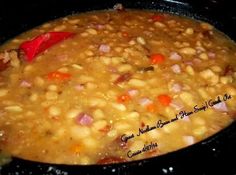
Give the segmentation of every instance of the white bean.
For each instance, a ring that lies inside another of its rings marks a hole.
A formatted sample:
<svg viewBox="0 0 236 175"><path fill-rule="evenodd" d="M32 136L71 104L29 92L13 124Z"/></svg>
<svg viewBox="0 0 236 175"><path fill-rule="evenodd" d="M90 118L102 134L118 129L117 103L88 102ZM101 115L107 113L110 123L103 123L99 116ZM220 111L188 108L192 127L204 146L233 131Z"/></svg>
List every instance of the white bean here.
<svg viewBox="0 0 236 175"><path fill-rule="evenodd" d="M120 111L126 111L126 107L122 104L114 103L110 104L113 105L111 106Z"/></svg>
<svg viewBox="0 0 236 175"><path fill-rule="evenodd" d="M97 35L98 34L96 30L91 28L90 28L85 31L92 35Z"/></svg>
<svg viewBox="0 0 236 175"><path fill-rule="evenodd" d="M84 126L73 126L72 128L71 126L70 133L71 131L71 136L76 139L87 138L90 136L91 132L89 128Z"/></svg>
<svg viewBox="0 0 236 175"><path fill-rule="evenodd" d="M49 92L46 92L45 96L47 100L57 100L58 98L58 94L57 93L52 91L47 91Z"/></svg>
<svg viewBox="0 0 236 175"><path fill-rule="evenodd" d="M3 97L7 95L8 94L8 90L6 89L0 89L0 97Z"/></svg>
<svg viewBox="0 0 236 175"><path fill-rule="evenodd" d="M146 86L146 82L139 79L131 79L128 83L129 85L137 87L142 87Z"/></svg>
<svg viewBox="0 0 236 175"><path fill-rule="evenodd" d="M23 110L24 109L19 106L8 106L4 108L6 111L13 112L22 112Z"/></svg>
<svg viewBox="0 0 236 175"><path fill-rule="evenodd" d="M183 47L185 48L181 48L179 51L180 53L188 55L195 55L196 54L196 50L194 48L188 47Z"/></svg>
<svg viewBox="0 0 236 175"><path fill-rule="evenodd" d="M139 44L144 45L146 44L146 42L144 38L142 37L137 37L137 39L136 39Z"/></svg>
<svg viewBox="0 0 236 175"><path fill-rule="evenodd" d="M55 106L51 106L49 109L49 114L52 116L59 116L61 113L61 109L60 108Z"/></svg>

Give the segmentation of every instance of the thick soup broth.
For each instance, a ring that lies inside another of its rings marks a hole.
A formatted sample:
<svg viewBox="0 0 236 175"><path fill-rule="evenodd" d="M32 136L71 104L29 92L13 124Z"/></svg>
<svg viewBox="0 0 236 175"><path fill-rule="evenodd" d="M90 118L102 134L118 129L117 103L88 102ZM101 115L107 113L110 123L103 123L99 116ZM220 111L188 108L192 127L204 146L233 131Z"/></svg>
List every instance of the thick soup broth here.
<svg viewBox="0 0 236 175"><path fill-rule="evenodd" d="M69 16L47 23L20 35L4 44L0 48L0 151L21 158L43 162L70 164L98 164L131 161L160 155L186 147L202 140L218 132L233 122L236 112L236 44L209 24L191 19L158 12L127 10L124 11L99 11Z"/></svg>

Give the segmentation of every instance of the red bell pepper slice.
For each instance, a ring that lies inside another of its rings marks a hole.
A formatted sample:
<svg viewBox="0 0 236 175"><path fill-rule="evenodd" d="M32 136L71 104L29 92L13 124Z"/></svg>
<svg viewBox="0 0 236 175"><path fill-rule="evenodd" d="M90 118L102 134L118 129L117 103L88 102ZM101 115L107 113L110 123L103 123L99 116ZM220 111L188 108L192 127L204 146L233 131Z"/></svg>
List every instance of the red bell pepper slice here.
<svg viewBox="0 0 236 175"><path fill-rule="evenodd" d="M31 40L23 42L20 46L19 48L23 51L24 55L26 61L30 62L33 61L36 56L52 46L66 39L75 35L75 33L69 32L49 32L40 35Z"/></svg>

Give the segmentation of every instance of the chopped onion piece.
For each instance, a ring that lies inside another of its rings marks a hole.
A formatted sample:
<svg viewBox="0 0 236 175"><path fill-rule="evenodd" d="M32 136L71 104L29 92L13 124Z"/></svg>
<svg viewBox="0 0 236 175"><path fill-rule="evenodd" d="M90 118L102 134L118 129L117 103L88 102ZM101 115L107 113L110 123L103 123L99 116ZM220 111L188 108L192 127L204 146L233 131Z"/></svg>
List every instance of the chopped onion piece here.
<svg viewBox="0 0 236 175"><path fill-rule="evenodd" d="M169 58L172 60L178 61L182 59L182 56L180 55L176 52L171 52Z"/></svg>
<svg viewBox="0 0 236 175"><path fill-rule="evenodd" d="M174 64L176 65L171 66L172 71L177 74L181 73L181 69L179 65L178 64Z"/></svg>

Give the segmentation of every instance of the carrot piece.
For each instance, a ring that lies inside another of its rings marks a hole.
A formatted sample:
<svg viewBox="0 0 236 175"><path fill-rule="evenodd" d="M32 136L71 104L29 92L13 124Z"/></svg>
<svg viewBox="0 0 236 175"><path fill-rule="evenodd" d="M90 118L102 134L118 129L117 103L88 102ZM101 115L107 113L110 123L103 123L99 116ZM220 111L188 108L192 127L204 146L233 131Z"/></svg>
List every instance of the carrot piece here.
<svg viewBox="0 0 236 175"><path fill-rule="evenodd" d="M67 73L63 73L58 71L56 71L48 73L47 77L49 81L50 80L61 80L62 81L67 80L71 78L71 74Z"/></svg>
<svg viewBox="0 0 236 175"><path fill-rule="evenodd" d="M153 54L150 56L150 60L152 64L160 64L164 62L165 58L165 56L161 54Z"/></svg>
<svg viewBox="0 0 236 175"><path fill-rule="evenodd" d="M146 106L147 111L152 112L150 113L156 112L157 108L156 110L156 107L154 103L151 103Z"/></svg>
<svg viewBox="0 0 236 175"><path fill-rule="evenodd" d="M123 94L117 97L117 102L122 103L127 102L131 100L131 96L128 94Z"/></svg>
<svg viewBox="0 0 236 175"><path fill-rule="evenodd" d="M157 21L160 22L164 20L164 16L162 15L153 15L152 17L151 15L151 19L155 22Z"/></svg>
<svg viewBox="0 0 236 175"><path fill-rule="evenodd" d="M109 130L110 132L111 126L112 125L107 125L103 128L99 129L100 132L107 133Z"/></svg>
<svg viewBox="0 0 236 175"><path fill-rule="evenodd" d="M163 95L159 95L157 98L160 103L165 106L169 106L172 100L171 97L165 94L161 94Z"/></svg>
<svg viewBox="0 0 236 175"><path fill-rule="evenodd" d="M77 144L76 145L72 145L70 148L71 152L73 152L75 154L79 154L82 150L82 146Z"/></svg>
<svg viewBox="0 0 236 175"><path fill-rule="evenodd" d="M126 38L130 36L129 35L128 32L124 32L126 31L122 32L122 36Z"/></svg>

